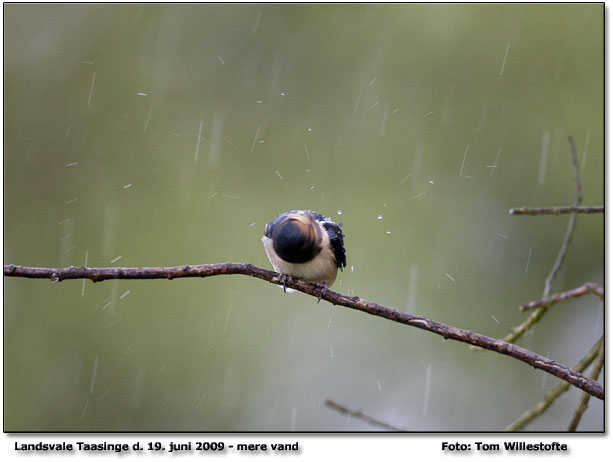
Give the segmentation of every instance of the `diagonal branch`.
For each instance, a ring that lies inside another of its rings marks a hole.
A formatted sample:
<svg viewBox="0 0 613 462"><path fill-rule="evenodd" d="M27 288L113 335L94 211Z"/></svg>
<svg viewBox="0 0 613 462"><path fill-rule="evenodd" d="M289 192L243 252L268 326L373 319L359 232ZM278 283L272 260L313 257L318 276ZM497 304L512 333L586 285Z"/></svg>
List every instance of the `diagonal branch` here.
<svg viewBox="0 0 613 462"><path fill-rule="evenodd" d="M366 414L359 410L353 410L348 408L329 399L325 399L325 405L328 407L348 416L350 418L355 418L366 422L373 426L377 426L389 431L397 431L395 432L408 431L403 429L386 423L376 419Z"/></svg>
<svg viewBox="0 0 613 462"><path fill-rule="evenodd" d="M507 426L503 431L515 432L522 429L537 417L543 414L555 401L559 397L569 389L570 385L568 382L562 382L545 394L541 400L536 406L529 410L524 412L517 420ZM583 358L572 368L578 372L584 371L594 360L597 356L603 344L603 338L601 338Z"/></svg>
<svg viewBox="0 0 613 462"><path fill-rule="evenodd" d="M569 431L576 431L582 417L587 409L589 400L591 396L586 393L582 393L567 429ZM593 380L597 380L604 365L604 342L601 342L597 357L589 377Z"/></svg>
<svg viewBox="0 0 613 462"><path fill-rule="evenodd" d="M451 326L420 316L407 313L394 308L372 302L356 296L348 296L332 291L321 285L312 284L293 277L260 268L250 263L226 263L164 267L115 267L97 268L79 267L57 268L41 268L10 265L4 265L4 276L10 276L32 278L45 278L58 282L68 279L90 279L95 282L111 279L172 279L188 277L207 277L221 275L240 274L261 279L274 284L279 284L325 300L333 304L347 307L396 322L428 331L448 339L459 341L510 356L551 374L599 398L604 400L604 388L598 383L589 379L561 364L517 345L470 331Z"/></svg>

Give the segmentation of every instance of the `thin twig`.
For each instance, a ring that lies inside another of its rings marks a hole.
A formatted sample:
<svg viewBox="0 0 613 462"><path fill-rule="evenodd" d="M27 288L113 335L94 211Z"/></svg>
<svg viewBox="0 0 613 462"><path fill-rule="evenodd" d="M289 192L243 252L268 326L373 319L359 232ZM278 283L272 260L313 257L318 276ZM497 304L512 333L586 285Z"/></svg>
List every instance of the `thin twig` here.
<svg viewBox="0 0 613 462"><path fill-rule="evenodd" d="M556 399L568 390L571 385L567 382L562 382L545 394L539 403L534 407L525 412L515 421L507 426L504 431L514 432L522 429L537 417L541 415L554 403ZM572 368L578 372L583 372L595 359L603 343L602 337L581 360Z"/></svg>
<svg viewBox="0 0 613 462"><path fill-rule="evenodd" d="M391 425L373 418L359 410L352 410L329 399L325 399L325 405L339 412L339 413L347 415L350 418L355 418L366 422L374 426L380 427L390 431L407 431L407 430Z"/></svg>
<svg viewBox="0 0 613 462"><path fill-rule="evenodd" d="M560 292L546 298L530 302L519 307L521 311L525 311L541 307L548 307L556 303L588 294L593 294L597 296L602 300L604 299L604 289L596 283L588 282L581 286L564 292Z"/></svg>
<svg viewBox="0 0 613 462"><path fill-rule="evenodd" d="M545 282L545 286L543 294L543 298L547 297L550 293L552 283L561 268L567 253L568 248L570 244L575 227L576 221L576 213L572 212L570 217L563 243L555 262ZM579 206L582 201L582 190L576 150L572 136L567 137L571 147L571 158L575 176L575 193L576 191L574 206Z"/></svg>
<svg viewBox="0 0 613 462"><path fill-rule="evenodd" d="M582 213L589 214L604 213L604 206L563 206L559 207L535 207L537 208L526 207L514 208L509 210L509 214L514 215L555 215L575 213Z"/></svg>
<svg viewBox="0 0 613 462"><path fill-rule="evenodd" d="M569 219L566 232L559 252L552 268L546 279L542 299L548 298L551 290L551 286L563 263L569 247L575 227L576 219L576 212L572 212ZM504 337L505 341L513 343L522 335L541 319L548 309L545 305L534 311L524 322L512 329L511 333ZM582 191L576 148L572 136L568 136L571 152L571 162L573 167L575 180L575 198L573 206L578 207L582 201Z"/></svg>
<svg viewBox="0 0 613 462"><path fill-rule="evenodd" d="M582 393L567 429L569 431L576 431L579 423L584 413L587 409L590 395L586 393ZM595 361L590 374L590 379L597 381L604 364L604 345L602 342L598 352L598 356Z"/></svg>
<svg viewBox="0 0 613 462"><path fill-rule="evenodd" d="M348 296L332 291L321 285L309 283L296 278L260 268L247 263L219 263L217 264L189 265L170 267L137 267L133 268L121 267L94 268L82 267L54 268L41 268L10 265L4 265L4 275L31 278L47 278L57 282L67 279L90 279L95 282L111 279L172 279L188 277L206 277L220 275L240 274L265 280L274 284L281 284L285 286L325 300L333 304L348 307L403 324L422 329L439 335L446 339L450 339L474 345L518 359L534 367L545 371L582 389L604 400L604 390L601 385L584 377L565 366L533 352L525 348L471 331L451 326L420 316L411 314L355 296Z"/></svg>

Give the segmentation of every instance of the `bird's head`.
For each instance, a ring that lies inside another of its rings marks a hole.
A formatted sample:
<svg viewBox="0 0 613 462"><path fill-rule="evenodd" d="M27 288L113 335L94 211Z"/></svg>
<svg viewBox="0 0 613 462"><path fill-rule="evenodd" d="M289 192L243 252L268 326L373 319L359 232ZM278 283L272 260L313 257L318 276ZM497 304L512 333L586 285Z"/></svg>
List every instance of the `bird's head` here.
<svg viewBox="0 0 613 462"><path fill-rule="evenodd" d="M322 231L316 220L309 215L296 212L289 212L282 215L276 220L269 224L266 234L272 239L274 249L278 256L284 260L291 263L303 263L313 259L321 250L320 244L322 239Z"/></svg>

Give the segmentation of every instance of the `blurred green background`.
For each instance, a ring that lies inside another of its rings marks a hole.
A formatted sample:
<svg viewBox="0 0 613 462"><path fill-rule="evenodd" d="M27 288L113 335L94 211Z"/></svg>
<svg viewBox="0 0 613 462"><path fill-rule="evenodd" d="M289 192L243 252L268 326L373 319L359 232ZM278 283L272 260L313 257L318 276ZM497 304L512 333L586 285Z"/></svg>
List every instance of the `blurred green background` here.
<svg viewBox="0 0 613 462"><path fill-rule="evenodd" d="M575 195L567 135L575 136L586 205L604 204L603 141L603 5L231 5L8 5L4 6L4 262L31 266L154 266L239 261L270 268L260 241L266 223L285 210L311 208L343 223L349 265L332 288L491 336L502 337L526 317L516 307L539 297L564 235L569 216L520 217L507 214L511 207L570 205ZM325 407L326 398L408 430L443 431L501 430L560 381L501 354L471 352L464 344L327 303L250 278L231 276L167 281L61 282L4 278L4 431L165 431L348 431L377 429ZM603 308L597 297L583 297L556 307L518 343L572 367L603 334ZM604 226L602 215L581 215L567 259L552 290L567 290L588 281L603 282ZM527 429L537 431L565 429L580 392L573 389ZM604 403L593 399L579 430L603 430Z"/></svg>

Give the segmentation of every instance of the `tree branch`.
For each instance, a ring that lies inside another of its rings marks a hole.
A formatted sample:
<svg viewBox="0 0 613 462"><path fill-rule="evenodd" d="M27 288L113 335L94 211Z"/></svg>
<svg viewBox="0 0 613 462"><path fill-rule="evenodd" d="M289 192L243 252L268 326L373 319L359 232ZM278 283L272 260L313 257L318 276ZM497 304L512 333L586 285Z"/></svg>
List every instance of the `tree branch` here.
<svg viewBox="0 0 613 462"><path fill-rule="evenodd" d="M588 294L593 294L597 296L602 300L604 299L604 289L596 283L588 282L581 286L564 292L557 293L551 296L527 303L519 307L521 311L525 311L541 307L548 307L556 303Z"/></svg>
<svg viewBox="0 0 613 462"><path fill-rule="evenodd" d="M551 207L534 207L536 208L527 207L513 208L509 210L509 214L514 215L548 215L552 214L555 215L575 213L585 213L587 214L604 213L604 206L576 206Z"/></svg>
<svg viewBox="0 0 613 462"><path fill-rule="evenodd" d="M41 268L10 265L4 265L4 276L35 278L45 278L58 282L68 279L90 279L95 282L111 279L172 279L188 277L207 277L221 275L240 274L261 279L274 284L279 284L325 300L333 304L347 307L396 322L428 331L443 337L476 346L515 358L564 380L594 396L604 400L604 389L600 384L581 375L565 366L517 345L473 332L444 324L421 316L411 314L355 296L348 296L332 291L321 285L313 284L285 275L244 263L220 263L216 264L189 265L170 267L115 267L97 268L79 267L57 268Z"/></svg>
<svg viewBox="0 0 613 462"><path fill-rule="evenodd" d="M582 393L567 429L569 431L576 431L576 430L581 419L588 406L588 402L591 396L586 393ZM604 365L604 342L602 342L598 351L598 355L590 373L590 378L593 380L597 380Z"/></svg>
<svg viewBox="0 0 613 462"><path fill-rule="evenodd" d="M503 431L515 432L520 430L537 417L541 415L554 403L556 399L568 390L571 385L567 382L562 382L545 394L539 403L531 409L525 412L515 421L507 426ZM601 338L584 357L572 368L578 372L583 372L595 359L603 343L603 338Z"/></svg>
<svg viewBox="0 0 613 462"><path fill-rule="evenodd" d="M366 414L359 410L352 410L345 407L329 399L325 399L325 405L332 409L337 411L342 414L344 414L351 418L356 418L364 421L374 426L380 427L390 431L397 431L395 432L408 431L401 428L393 426L384 422L378 420Z"/></svg>
<svg viewBox="0 0 613 462"><path fill-rule="evenodd" d="M580 421L587 408L587 404L591 397L591 396L586 393L581 393L581 397L580 397L574 412L567 429L570 433L576 431ZM604 365L604 341L598 350L598 356L594 362L590 376L591 380L597 380Z"/></svg>

